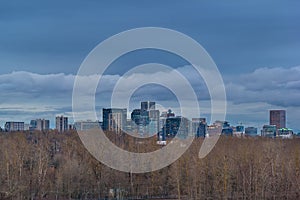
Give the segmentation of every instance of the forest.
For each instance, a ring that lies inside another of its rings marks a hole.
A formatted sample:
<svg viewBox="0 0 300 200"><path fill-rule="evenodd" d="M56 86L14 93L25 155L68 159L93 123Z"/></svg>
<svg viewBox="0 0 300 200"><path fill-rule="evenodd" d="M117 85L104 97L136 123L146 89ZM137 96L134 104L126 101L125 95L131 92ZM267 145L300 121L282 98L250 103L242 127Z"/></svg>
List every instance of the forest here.
<svg viewBox="0 0 300 200"><path fill-rule="evenodd" d="M163 169L149 173L139 174L124 173L110 168L102 164L91 156L81 142L75 130L60 134L54 131L47 132L30 132L0 133L0 200L13 200L30 199L34 200L71 199L182 199L194 200L201 199L300 199L300 138L288 139L276 139L256 137L252 138L221 137L212 151L203 159L198 158L199 150L204 138L196 138L190 148L185 152L183 156L171 165ZM123 134L118 136L114 133L106 132L107 137L118 146L131 151L148 152L158 148L155 137L146 140L142 148L138 145L142 139L134 138Z"/></svg>

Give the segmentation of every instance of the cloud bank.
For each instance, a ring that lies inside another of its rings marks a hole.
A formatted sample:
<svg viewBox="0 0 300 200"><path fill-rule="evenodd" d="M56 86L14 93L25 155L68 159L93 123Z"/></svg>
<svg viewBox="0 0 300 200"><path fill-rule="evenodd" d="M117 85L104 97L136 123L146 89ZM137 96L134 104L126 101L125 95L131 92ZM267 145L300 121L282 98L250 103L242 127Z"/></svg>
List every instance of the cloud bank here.
<svg viewBox="0 0 300 200"><path fill-rule="evenodd" d="M264 120L267 122L268 109L277 108L284 108L288 110L289 122L292 128L297 128L297 117L296 113L300 113L300 66L288 68L279 67L273 68L260 68L250 73L246 73L239 75L228 75L223 77L227 94L228 106L228 117L234 122L250 120L254 123L259 123L254 120ZM73 86L76 76L71 74L39 74L22 71L18 71L7 74L0 75L0 89L1 93L0 100L0 116L1 123L8 120L26 120L43 117L53 117L57 114L66 114L71 116L72 96ZM150 99L156 101L166 107L177 107L178 103L173 93L165 87L153 84L141 87L134 93L131 99L131 109L139 105L139 101ZM203 80L190 66L185 66L178 69L180 73L186 76L196 93L200 104L204 109L200 110L206 115L209 116L210 98L209 93ZM100 115L100 108L110 106L110 99L115 85L121 76L118 75L104 75L101 80L96 91L96 105ZM176 80L170 80L172 76L164 74L164 72L156 72L150 73L145 73L133 74L125 78L126 82L125 88L135 85L141 80L150 77L154 82L159 78L169 78L168 82L176 87L181 87ZM91 89L91 80L99 78L95 75L93 76L85 77L86 81L82 89L88 94L93 93ZM184 87L179 95L184 95ZM190 97L184 97L188 101ZM84 115L88 118L87 114Z"/></svg>

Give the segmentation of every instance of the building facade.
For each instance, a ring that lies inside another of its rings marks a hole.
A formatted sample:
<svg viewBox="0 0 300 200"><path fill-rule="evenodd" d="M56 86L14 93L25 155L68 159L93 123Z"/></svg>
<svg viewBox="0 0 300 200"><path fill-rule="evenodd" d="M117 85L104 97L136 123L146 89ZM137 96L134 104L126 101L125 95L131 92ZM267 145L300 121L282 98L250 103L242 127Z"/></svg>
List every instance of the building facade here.
<svg viewBox="0 0 300 200"><path fill-rule="evenodd" d="M270 110L270 124L268 125L275 125L276 127L276 129L286 128L286 111L284 110Z"/></svg>
<svg viewBox="0 0 300 200"><path fill-rule="evenodd" d="M142 136L150 136L155 135L159 132L160 126L159 127L160 121L160 114L159 110L155 110L155 102L152 102L148 101L146 102L141 102L141 109L134 109L131 114L131 119L133 123L132 131L137 133Z"/></svg>
<svg viewBox="0 0 300 200"><path fill-rule="evenodd" d="M205 136L207 132L207 127L206 118L192 118L192 133L195 134L196 137L205 137Z"/></svg>
<svg viewBox="0 0 300 200"><path fill-rule="evenodd" d="M41 119L37 119L35 120L31 120L29 129L32 130L42 131L46 131L50 129L50 122L49 120Z"/></svg>
<svg viewBox="0 0 300 200"><path fill-rule="evenodd" d="M88 121L79 121L74 123L74 128L77 130L81 131L85 131L87 130L100 128L101 126L99 121L92 121L86 120Z"/></svg>
<svg viewBox="0 0 300 200"><path fill-rule="evenodd" d="M56 119L56 130L57 130L62 133L62 132L67 131L69 127L68 124L68 117L61 116L57 116Z"/></svg>
<svg viewBox="0 0 300 200"><path fill-rule="evenodd" d="M245 135L248 136L254 136L252 137L257 136L258 130L257 132L257 128L253 127L246 127L245 130Z"/></svg>
<svg viewBox="0 0 300 200"><path fill-rule="evenodd" d="M155 110L155 102L147 101L145 102L141 102L141 110L149 111L150 110Z"/></svg>
<svg viewBox="0 0 300 200"><path fill-rule="evenodd" d="M160 116L160 111L158 110L150 110L148 111L149 119L149 131L150 135L156 134L160 131L159 130L160 125L159 127L160 120L159 118Z"/></svg>
<svg viewBox="0 0 300 200"><path fill-rule="evenodd" d="M173 117L167 118L162 130L161 135L162 133L162 138L172 138L176 136L183 138L188 137L191 132L191 126L190 122L187 118L178 116L179 117Z"/></svg>
<svg viewBox="0 0 300 200"><path fill-rule="evenodd" d="M103 114L103 130L108 131L112 131L118 133L116 134L120 134L125 128L127 123L127 109L125 108L105 108L102 110Z"/></svg>
<svg viewBox="0 0 300 200"><path fill-rule="evenodd" d="M5 131L11 132L20 131L24 131L24 122L6 122L5 125Z"/></svg>
<svg viewBox="0 0 300 200"><path fill-rule="evenodd" d="M276 125L264 125L262 130L261 131L261 136L264 137L276 137L276 131L277 133Z"/></svg>

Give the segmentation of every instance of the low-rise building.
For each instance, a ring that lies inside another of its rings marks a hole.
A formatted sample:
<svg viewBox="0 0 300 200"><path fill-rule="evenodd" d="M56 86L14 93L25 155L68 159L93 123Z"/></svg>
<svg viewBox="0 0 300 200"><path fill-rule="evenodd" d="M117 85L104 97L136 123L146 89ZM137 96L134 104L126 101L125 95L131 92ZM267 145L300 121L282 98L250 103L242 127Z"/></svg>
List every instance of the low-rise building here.
<svg viewBox="0 0 300 200"><path fill-rule="evenodd" d="M245 130L245 135L247 136L251 136L252 137L257 136L257 132L258 134L257 129L258 128L252 127L246 127Z"/></svg>
<svg viewBox="0 0 300 200"><path fill-rule="evenodd" d="M282 128L277 130L278 132L278 137L285 138L293 138L293 136L294 134L292 129L288 128Z"/></svg>
<svg viewBox="0 0 300 200"><path fill-rule="evenodd" d="M87 130L100 128L101 126L99 121L94 121L89 120L85 121L79 121L74 123L74 125L75 129L81 131L85 131Z"/></svg>
<svg viewBox="0 0 300 200"><path fill-rule="evenodd" d="M24 122L6 122L5 125L5 131L11 132L18 131L24 131Z"/></svg>
<svg viewBox="0 0 300 200"><path fill-rule="evenodd" d="M276 137L276 131L277 133L276 125L264 125L262 130L261 131L261 136L264 137Z"/></svg>

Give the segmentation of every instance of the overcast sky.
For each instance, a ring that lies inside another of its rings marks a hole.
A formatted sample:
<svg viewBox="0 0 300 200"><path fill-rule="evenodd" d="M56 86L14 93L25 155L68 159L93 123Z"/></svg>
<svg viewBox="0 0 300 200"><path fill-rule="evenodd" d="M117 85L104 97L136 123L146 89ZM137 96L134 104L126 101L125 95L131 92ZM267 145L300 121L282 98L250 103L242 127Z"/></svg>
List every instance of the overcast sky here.
<svg viewBox="0 0 300 200"><path fill-rule="evenodd" d="M206 1L146 1L142 0L134 1L98 1L94 0L82 1L77 0L63 1L21 1L5 0L0 2L0 126L6 121L26 121L36 118L49 118L53 122L56 114L63 114L71 116L73 82L81 63L91 50L102 41L115 34L129 29L141 27L162 27L177 30L193 38L203 46L216 63L223 77L227 94L228 106L227 119L234 125L241 121L246 125L260 127L268 122L268 109L287 109L287 125L300 132L299 118L300 110L300 11L300 2L296 0L286 1L273 0L235 1L218 1L214 0ZM111 66L106 74L104 83L101 87L109 90L104 92L101 88L97 91L97 109L107 106L107 95L120 76L134 66L145 63L154 62L166 64L189 76L191 84L196 88L199 101L203 108L203 116L209 116L209 96L203 81L194 76L188 63L173 55L157 51L142 51L129 54L119 59ZM137 106L138 100L152 99L167 107L173 107L175 111L178 104L174 100L174 95L168 92L165 88L154 86L136 92L132 99L132 107Z"/></svg>

